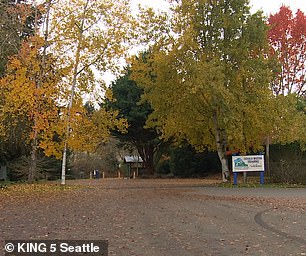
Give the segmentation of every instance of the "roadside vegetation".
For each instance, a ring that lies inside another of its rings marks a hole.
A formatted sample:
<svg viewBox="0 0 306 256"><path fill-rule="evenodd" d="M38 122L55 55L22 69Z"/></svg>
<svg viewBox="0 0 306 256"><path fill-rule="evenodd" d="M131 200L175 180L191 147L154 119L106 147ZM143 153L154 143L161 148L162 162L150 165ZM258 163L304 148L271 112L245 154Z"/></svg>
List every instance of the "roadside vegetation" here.
<svg viewBox="0 0 306 256"><path fill-rule="evenodd" d="M24 181L30 183L42 181L74 179L90 178L94 169L108 177L129 176L124 156L135 155L142 159L142 165L137 167L137 176L149 178L202 178L218 173L231 187L231 154L265 154L267 184L306 184L306 57L304 53L306 45L306 16L300 9L294 14L286 5L267 17L260 11L251 14L248 0L229 0L207 1L203 0L171 1L170 9L164 12L141 8L136 13L131 11L129 1L113 1L95 0L64 1L46 0L37 5L35 1L17 1L5 0L0 3L0 171L1 192L16 186L8 186L8 181ZM17 185L25 190L64 189L54 185L22 185ZM101 77L110 72L116 75L112 83L108 85Z"/></svg>

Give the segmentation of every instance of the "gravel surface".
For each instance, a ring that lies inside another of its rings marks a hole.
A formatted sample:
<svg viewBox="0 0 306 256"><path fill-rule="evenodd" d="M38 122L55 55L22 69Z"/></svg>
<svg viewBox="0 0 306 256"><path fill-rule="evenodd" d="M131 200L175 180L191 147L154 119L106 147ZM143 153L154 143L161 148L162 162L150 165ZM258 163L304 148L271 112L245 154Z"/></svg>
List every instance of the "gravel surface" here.
<svg viewBox="0 0 306 256"><path fill-rule="evenodd" d="M77 189L37 193L0 195L0 240L3 248L4 240L13 239L61 239L94 240L107 239L109 243L109 255L170 256L235 255L306 255L306 189L241 188L221 188L210 184L219 181L195 180L134 180L103 179L93 180L69 181L70 185L80 185Z"/></svg>

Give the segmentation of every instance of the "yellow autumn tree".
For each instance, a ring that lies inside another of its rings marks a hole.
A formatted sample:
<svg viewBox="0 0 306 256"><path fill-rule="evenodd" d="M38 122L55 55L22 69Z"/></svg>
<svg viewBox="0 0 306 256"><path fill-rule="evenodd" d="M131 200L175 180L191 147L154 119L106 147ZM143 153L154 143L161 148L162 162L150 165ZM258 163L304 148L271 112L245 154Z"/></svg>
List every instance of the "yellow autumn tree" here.
<svg viewBox="0 0 306 256"><path fill-rule="evenodd" d="M56 101L59 97L59 92L57 87L60 77L54 65L55 61L52 55L45 56L44 61L40 52L43 44L43 39L38 36L34 36L23 42L19 53L10 58L7 68L7 74L0 81L0 89L2 98L1 105L1 113L0 120L3 127L2 131L7 134L17 126L23 123L22 135L24 143L28 144L31 149L31 159L29 169L29 175L28 179L31 183L36 177L36 156L38 147L40 147L40 143L44 143L41 136L45 132L51 127L58 114L58 110L56 105ZM41 70L43 60L44 62L44 73L43 78Z"/></svg>
<svg viewBox="0 0 306 256"><path fill-rule="evenodd" d="M86 139L87 143L92 143L95 139L95 129L92 129L91 124L86 123L86 118L80 121L84 117L82 109L82 99L87 95L92 93L96 87L103 87L103 83L97 77L108 70L113 70L118 67L119 59L125 55L129 41L133 33L134 22L130 13L129 1L89 0L76 0L70 1L66 0L57 2L53 7L53 16L51 28L52 45L52 50L58 57L57 61L58 65L68 71L63 78L62 83L62 94L60 100L66 108L63 112L62 118L65 123L66 130L63 138L64 142L62 173L62 184L65 184L65 174L67 149L85 150L84 140L79 138L80 132L87 127L85 134L90 135L91 138ZM100 110L100 122L104 124L104 118L108 118L109 123L106 127L110 128L117 126L116 113L104 113ZM73 127L83 123L82 129L74 129Z"/></svg>
<svg viewBox="0 0 306 256"><path fill-rule="evenodd" d="M96 91L101 92L104 85L98 77L105 71L115 67L119 58L124 55L127 43L130 38L133 24L129 15L129 6L127 1L111 2L113 1L45 1L44 6L35 6L36 10L34 18L37 22L38 7L44 14L43 31L36 27L34 37L24 43L19 53L10 60L7 75L0 80L1 91L1 134L5 134L7 130L11 131L16 123L23 120L26 129L22 129L22 135L31 149L31 158L29 170L29 180L34 181L36 174L36 157L38 148L48 156L55 156L61 159L63 150L69 149L89 152L94 150L96 145L108 138L110 129L126 127L124 120L117 119L117 113L98 110L91 116L87 115L83 105L84 98ZM101 98L101 93L89 97ZM63 163L67 162L63 158Z"/></svg>
<svg viewBox="0 0 306 256"><path fill-rule="evenodd" d="M206 148L217 151L221 163L223 180L227 181L229 177L229 171L226 153L227 149L238 150L244 153L251 150L261 150L264 136L272 129L269 109L273 109L272 102L273 96L269 88L269 83L273 75L269 60L266 56L268 52L268 43L266 37L267 28L261 13L251 14L247 0L230 1L226 0L211 1L199 0L177 1L172 10L173 17L162 24L169 24L168 34L163 32L160 38L147 54L133 60L132 65L133 78L138 84L143 86L145 93L143 98L149 102L154 110L147 125L158 128L165 139L186 140L192 145L200 150ZM145 25L152 14L143 15Z"/></svg>

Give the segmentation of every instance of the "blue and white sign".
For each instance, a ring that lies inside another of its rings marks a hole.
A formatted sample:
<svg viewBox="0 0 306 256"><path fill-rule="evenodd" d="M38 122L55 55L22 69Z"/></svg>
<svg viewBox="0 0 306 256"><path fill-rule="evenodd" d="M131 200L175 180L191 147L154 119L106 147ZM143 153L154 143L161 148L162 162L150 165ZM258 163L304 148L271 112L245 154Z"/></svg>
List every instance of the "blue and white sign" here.
<svg viewBox="0 0 306 256"><path fill-rule="evenodd" d="M264 155L250 155L246 156L232 156L232 160L233 172L249 172L251 171L262 172L265 170L264 163Z"/></svg>

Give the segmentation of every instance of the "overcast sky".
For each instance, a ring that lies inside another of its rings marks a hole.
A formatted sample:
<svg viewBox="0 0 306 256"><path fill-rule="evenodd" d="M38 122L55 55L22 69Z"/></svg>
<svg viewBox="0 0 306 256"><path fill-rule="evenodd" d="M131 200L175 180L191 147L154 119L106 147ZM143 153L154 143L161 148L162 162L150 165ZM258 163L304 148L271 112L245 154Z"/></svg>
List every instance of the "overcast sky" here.
<svg viewBox="0 0 306 256"><path fill-rule="evenodd" d="M306 0L251 0L250 3L252 7L252 11L257 11L255 10L261 9L263 10L265 14L269 14L278 12L280 7L283 5L289 6L294 13L299 9L305 13L306 13Z"/></svg>
<svg viewBox="0 0 306 256"><path fill-rule="evenodd" d="M293 12L294 13L296 13L297 9L301 9L306 15L306 0L250 0L251 11L254 12L261 9L266 15L273 14L279 11L279 8L283 5L289 6ZM166 9L168 5L167 0L132 0L134 5L135 5L136 10L138 4L144 5L156 8ZM103 76L107 83L108 84L113 80L115 79L115 76L107 72L108 73L104 76Z"/></svg>
<svg viewBox="0 0 306 256"><path fill-rule="evenodd" d="M257 10L262 9L265 14L267 15L278 12L280 7L283 5L289 6L294 13L295 13L297 9L301 9L305 14L306 12L306 0L250 0L250 5L252 8L252 12L254 12ZM132 0L137 4L142 4L154 7L162 7L167 6L167 1L165 0Z"/></svg>

